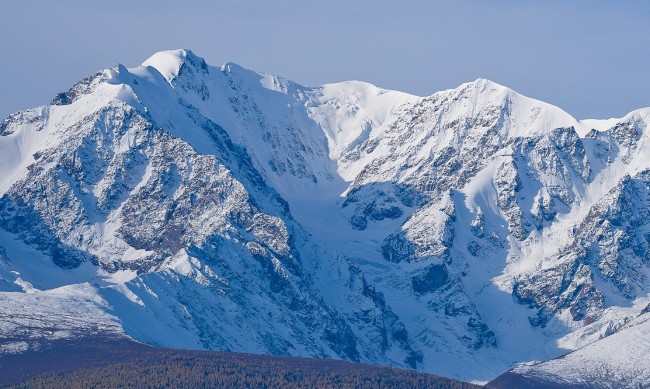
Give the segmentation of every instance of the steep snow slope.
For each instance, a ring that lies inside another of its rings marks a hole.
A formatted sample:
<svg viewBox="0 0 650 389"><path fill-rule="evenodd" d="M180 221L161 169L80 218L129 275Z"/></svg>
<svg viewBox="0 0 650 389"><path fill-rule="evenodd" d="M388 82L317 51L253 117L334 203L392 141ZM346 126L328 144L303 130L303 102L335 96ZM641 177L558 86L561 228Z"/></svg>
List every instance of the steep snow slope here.
<svg viewBox="0 0 650 389"><path fill-rule="evenodd" d="M8 308L24 301L36 312L66 311L66 304L76 304L104 330L126 334L148 343L166 346L340 358L410 367L462 379L487 381L522 361L550 359L611 334L635 317L649 303L647 212L649 109L638 110L617 121L578 121L557 107L521 95L483 79L422 98L354 81L307 88L281 77L254 72L231 63L215 68L187 49L156 53L136 69L120 65L88 77L54 99L52 105L16 113L0 124L0 286ZM84 321L59 321L70 337L88 327ZM55 318L34 314L35 328L47 328ZM41 330L24 338L23 348L44 335Z"/></svg>
<svg viewBox="0 0 650 389"><path fill-rule="evenodd" d="M650 317L646 314L632 321L613 335L568 354L560 358L544 362L525 364L517 367L510 373L530 380L568 386L573 385L594 388L646 388L650 382L650 343L646 337L650 329Z"/></svg>

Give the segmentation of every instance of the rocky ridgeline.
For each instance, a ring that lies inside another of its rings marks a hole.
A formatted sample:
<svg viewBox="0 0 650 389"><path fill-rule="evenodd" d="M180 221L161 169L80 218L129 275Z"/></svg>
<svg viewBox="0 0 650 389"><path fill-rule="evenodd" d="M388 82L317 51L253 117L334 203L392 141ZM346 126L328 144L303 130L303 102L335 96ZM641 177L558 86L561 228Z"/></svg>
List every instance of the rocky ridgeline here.
<svg viewBox="0 0 650 389"><path fill-rule="evenodd" d="M94 296L86 308L87 315L105 314L107 325L146 343L165 346L335 358L393 364L466 379L488 380L526 358L552 358L564 352L554 344L560 338L598 327L619 326L626 316L609 314L648 296L648 213L647 110L630 114L610 129L591 130L558 108L525 97L485 79L421 98L353 82L308 88L279 77L249 71L234 64L214 68L188 50L157 53L138 68L115 67L85 79L54 98L51 106L11 114L0 126L3 178L0 205L0 284L7 304L32 303L35 323L44 312L66 308L68 291L83 285L86 294ZM512 339L513 331L541 347L533 351ZM43 309L54 292L59 296L54 308Z"/></svg>

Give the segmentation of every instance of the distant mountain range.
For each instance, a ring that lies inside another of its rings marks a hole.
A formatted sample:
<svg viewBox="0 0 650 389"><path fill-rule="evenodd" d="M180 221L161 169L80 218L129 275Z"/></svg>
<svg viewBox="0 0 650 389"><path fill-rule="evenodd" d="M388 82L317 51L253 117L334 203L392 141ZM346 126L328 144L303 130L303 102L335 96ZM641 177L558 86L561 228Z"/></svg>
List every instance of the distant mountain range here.
<svg viewBox="0 0 650 389"><path fill-rule="evenodd" d="M0 125L0 353L14 354L37 349L45 342L89 336L125 336L155 346L339 359L404 367L468 381L486 382L515 367L510 376L533 377L563 385L610 387L647 385L650 380L650 343L646 339L650 295L650 108L640 109L618 119L580 121L555 106L531 99L483 78L424 98L355 81L306 88L282 77L251 71L232 63L215 68L187 49L155 53L139 67L105 69L55 96L51 105L10 114Z"/></svg>

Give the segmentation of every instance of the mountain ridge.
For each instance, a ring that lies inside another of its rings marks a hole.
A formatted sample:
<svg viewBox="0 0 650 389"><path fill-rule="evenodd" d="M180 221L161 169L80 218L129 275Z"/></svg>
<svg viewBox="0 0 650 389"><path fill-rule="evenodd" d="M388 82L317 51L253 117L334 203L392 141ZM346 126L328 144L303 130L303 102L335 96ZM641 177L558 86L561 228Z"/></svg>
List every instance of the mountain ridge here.
<svg viewBox="0 0 650 389"><path fill-rule="evenodd" d="M483 79L421 98L359 82L345 82L307 88L280 77L255 72L231 63L215 68L187 49L156 53L137 68L115 67L86 78L53 100L53 105L12 114L1 125L0 245L3 311L18 314L11 306L31 298L33 336L42 338L47 327L64 338L76 324L47 317L73 303L85 308L84 315L102 317L103 326L147 343L167 346L338 358L404 366L467 380L488 381L522 361L553 358L594 341L639 313L649 301L644 275L648 268L648 239L639 232L646 206L644 160L650 109L638 109L617 121L578 121L562 110ZM28 341L12 340L2 350L32 348ZM8 320L0 329L17 332L24 325ZM639 203L637 214L616 204ZM92 297L80 303L76 289ZM610 127L593 132L590 124ZM532 349L521 344L522 338L534 345Z"/></svg>

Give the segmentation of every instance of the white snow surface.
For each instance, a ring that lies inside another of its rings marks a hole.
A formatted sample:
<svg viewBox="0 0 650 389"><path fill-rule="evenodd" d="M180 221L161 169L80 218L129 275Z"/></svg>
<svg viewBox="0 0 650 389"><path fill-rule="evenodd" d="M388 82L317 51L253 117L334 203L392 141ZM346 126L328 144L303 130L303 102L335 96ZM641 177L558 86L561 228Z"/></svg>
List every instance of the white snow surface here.
<svg viewBox="0 0 650 389"><path fill-rule="evenodd" d="M615 333L599 341L590 344L560 358L535 364L523 364L512 371L525 376L545 379L554 382L573 385L582 385L601 388L646 388L650 382L650 341L647 336L650 330L650 316L646 314L635 319Z"/></svg>
<svg viewBox="0 0 650 389"><path fill-rule="evenodd" d="M0 129L0 195L8 202L0 229L0 335L32 331L0 345L0 351L12 353L30 348L29 339L68 337L86 331L121 333L154 345L352 359L333 341L328 327L339 326L354 338L359 360L396 365L483 383L525 361L551 359L580 348L567 356L525 370L580 381L579 367L612 372L625 363L638 367L622 371L612 382L647 376L647 343L632 344L647 328L647 321L635 319L650 299L647 277L622 292L608 278L606 265L589 263L591 276L575 275L570 282L599 288L587 301L588 320L578 311L585 299L554 304L557 295L542 295L546 287L532 292L535 303L516 301L514 288L528 278L547 274L543 281L555 286L552 270L568 262L579 243L576 232L605 200L614 209L621 183L648 170L650 108L637 110L619 119L579 121L561 109L482 79L424 97L383 89L357 80L308 88L281 77L252 71L233 63L212 67L187 49L156 52L139 67L110 69L76 91L70 104L41 107L13 114ZM47 248L11 226L12 212L32 190L46 197L48 206L33 206L60 242L94 256L101 266L86 261L71 270L55 265ZM43 170L56 186L42 190L30 179ZM548 306L553 308L543 325L531 325L531 318ZM616 128L637 130L638 139L618 137ZM176 226L174 213L188 204L188 215ZM616 347L618 359L598 354ZM259 258L269 258L268 273L263 273ZM287 202L287 214L274 198L276 194ZM70 197L59 195L70 181Z"/></svg>

